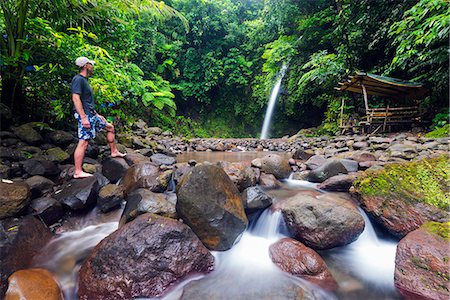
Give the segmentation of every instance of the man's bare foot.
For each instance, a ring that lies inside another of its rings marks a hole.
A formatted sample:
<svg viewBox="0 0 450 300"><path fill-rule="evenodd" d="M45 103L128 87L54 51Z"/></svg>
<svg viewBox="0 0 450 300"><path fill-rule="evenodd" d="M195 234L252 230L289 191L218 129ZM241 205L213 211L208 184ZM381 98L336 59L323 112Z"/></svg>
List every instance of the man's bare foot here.
<svg viewBox="0 0 450 300"><path fill-rule="evenodd" d="M85 171L82 171L78 173L74 173L73 177L76 179L77 179L85 178L93 176L92 174L84 172Z"/></svg>
<svg viewBox="0 0 450 300"><path fill-rule="evenodd" d="M122 153L118 151L114 152L112 152L111 155L111 157L116 158L114 157L118 157L122 158L126 156L126 153Z"/></svg>

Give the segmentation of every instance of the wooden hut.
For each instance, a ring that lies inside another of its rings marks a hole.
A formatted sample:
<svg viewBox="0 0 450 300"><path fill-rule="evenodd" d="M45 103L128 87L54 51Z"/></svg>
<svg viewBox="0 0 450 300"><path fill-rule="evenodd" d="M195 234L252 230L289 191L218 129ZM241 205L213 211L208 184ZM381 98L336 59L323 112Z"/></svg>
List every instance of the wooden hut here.
<svg viewBox="0 0 450 300"><path fill-rule="evenodd" d="M362 94L364 99L365 110L365 114L358 124L343 124L343 120L345 101L344 97L342 98L340 127L343 132L352 126L356 125L363 132L391 131L392 127L397 126L411 126L421 122L422 113L419 108L419 101L428 95L429 91L423 84L414 82L408 81L361 72L356 72L356 74L343 81L338 83L340 86L335 88L336 90ZM369 95L384 97L387 99L383 107L370 107Z"/></svg>

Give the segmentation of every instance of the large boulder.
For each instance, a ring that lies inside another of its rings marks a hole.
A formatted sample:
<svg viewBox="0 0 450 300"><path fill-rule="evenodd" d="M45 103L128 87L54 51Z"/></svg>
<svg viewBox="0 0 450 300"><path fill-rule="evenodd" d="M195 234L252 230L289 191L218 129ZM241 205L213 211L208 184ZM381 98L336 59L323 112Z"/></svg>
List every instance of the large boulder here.
<svg viewBox="0 0 450 300"><path fill-rule="evenodd" d="M49 177L58 175L61 171L57 165L53 162L47 160L41 159L30 159L23 162L23 168L30 176L39 175L46 177L51 176Z"/></svg>
<svg viewBox="0 0 450 300"><path fill-rule="evenodd" d="M208 248L214 250L226 250L231 248L246 228L248 224L241 198L238 190L226 173L219 167L212 165L196 165L188 174L187 173L177 187L177 201L176 208L178 216L182 218L192 229Z"/></svg>
<svg viewBox="0 0 450 300"><path fill-rule="evenodd" d="M102 174L107 178L108 178L111 183L114 183L118 182L129 168L129 164L124 160L126 159L117 157L116 158L110 157L108 157L103 160L102 165Z"/></svg>
<svg viewBox="0 0 450 300"><path fill-rule="evenodd" d="M34 217L29 215L23 218L8 218L0 221L0 298L2 298L7 289L7 280L10 275L16 271L22 269L29 267L32 259L49 241L51 239L52 235L46 225Z"/></svg>
<svg viewBox="0 0 450 300"><path fill-rule="evenodd" d="M0 219L13 216L20 212L28 203L31 195L30 190L28 184L22 182L18 182L10 183L0 182Z"/></svg>
<svg viewBox="0 0 450 300"><path fill-rule="evenodd" d="M316 250L328 249L348 244L357 239L364 229L365 223L363 218L355 205L348 200L331 193L325 194L313 191L302 191L296 195L286 199L278 203L276 209L280 209L288 229L293 237L307 246Z"/></svg>
<svg viewBox="0 0 450 300"><path fill-rule="evenodd" d="M53 147L55 148L51 148L45 151L45 156L47 160L57 163L61 163L69 160L70 156L67 152L63 150L59 147Z"/></svg>
<svg viewBox="0 0 450 300"><path fill-rule="evenodd" d="M125 194L129 193L138 186L139 179L145 176L156 177L159 175L159 168L156 164L152 163L140 163L132 166L127 170L123 178L121 183L124 188Z"/></svg>
<svg viewBox="0 0 450 300"><path fill-rule="evenodd" d="M246 188L251 187L256 185L257 181L257 175L253 168L251 167L250 163L240 162L231 163L222 161L219 165L220 165L230 178L237 187L240 192L244 191Z"/></svg>
<svg viewBox="0 0 450 300"><path fill-rule="evenodd" d="M126 205L119 222L120 226L133 220L138 216L145 213L151 213L171 218L177 218L175 207L175 203L171 202L169 197L165 194L161 193L155 193L143 188L140 188L135 190L128 195L126 199Z"/></svg>
<svg viewBox="0 0 450 300"><path fill-rule="evenodd" d="M269 174L273 174L277 179L281 179L288 178L289 176L292 172L292 170L287 159L279 155L275 154L271 154L261 158L261 171Z"/></svg>
<svg viewBox="0 0 450 300"><path fill-rule="evenodd" d="M191 274L206 273L212 270L214 265L214 258L188 226L176 220L151 214L144 214L123 226L100 242L94 249L81 268L78 294L80 299L122 299L158 297L163 295L168 288L175 282Z"/></svg>
<svg viewBox="0 0 450 300"><path fill-rule="evenodd" d="M313 182L319 183L324 181L329 178L340 174L346 174L348 173L347 169L341 161L336 159L329 159L331 160L327 160L324 164L308 173L307 177L306 175L306 180ZM357 162L355 162L357 167Z"/></svg>
<svg viewBox="0 0 450 300"><path fill-rule="evenodd" d="M99 184L98 180L96 176L92 176L87 178L79 179L73 179L62 186L60 192L56 193L54 197L63 204L67 206L73 210L78 210L93 206L96 202L99 190Z"/></svg>
<svg viewBox="0 0 450 300"><path fill-rule="evenodd" d="M283 238L270 246L269 251L272 261L281 269L286 272L316 284L327 290L337 290L337 283L328 269L327 265L318 253L295 240L290 238Z"/></svg>
<svg viewBox="0 0 450 300"><path fill-rule="evenodd" d="M5 300L25 299L42 300L64 300L60 287L48 270L36 268L32 269L20 270L13 273L9 278L9 286L5 296Z"/></svg>
<svg viewBox="0 0 450 300"><path fill-rule="evenodd" d="M24 124L20 126L13 129L14 134L21 139L21 140L30 145L35 145L39 144L43 142L43 139L41 135L29 124Z"/></svg>
<svg viewBox="0 0 450 300"><path fill-rule="evenodd" d="M354 182L355 191L363 209L379 224L397 237L403 237L408 233L418 228L427 221L444 222L450 221L448 211L450 204L448 193L448 187L450 183L448 172L450 168L450 161L447 155L434 157L411 163L393 164L387 165L383 169L374 171L367 171Z"/></svg>
<svg viewBox="0 0 450 300"><path fill-rule="evenodd" d="M395 263L395 285L402 295L407 299L438 299L443 300L450 299L449 245L450 239L449 240L450 222L445 223L429 222L406 235L398 244L397 249Z"/></svg>

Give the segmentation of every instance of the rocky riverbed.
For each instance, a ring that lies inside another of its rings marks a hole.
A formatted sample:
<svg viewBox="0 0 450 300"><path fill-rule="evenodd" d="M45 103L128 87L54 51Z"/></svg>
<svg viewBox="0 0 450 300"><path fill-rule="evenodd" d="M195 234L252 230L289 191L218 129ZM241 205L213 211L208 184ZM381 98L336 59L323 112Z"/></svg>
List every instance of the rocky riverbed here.
<svg viewBox="0 0 450 300"><path fill-rule="evenodd" d="M277 188L282 180L288 177L319 183L319 189L351 193L356 201L382 226L402 240L397 259L396 284L403 295L444 299L449 297L448 251L445 247L448 236L449 215L447 209L424 203L376 201L377 197L366 197L355 189L354 182L369 172L387 168L393 164L405 164L435 157L445 157L448 165L449 138L431 139L408 133L367 136L347 136L308 138L299 136L283 139L185 139L138 121L132 134L118 134L119 149L127 153L125 158L109 158L105 137L101 136L89 146L82 168L95 176L84 179L73 180L73 153L77 140L73 133L52 129L48 124L30 123L0 131L1 146L0 151L0 217L1 295L15 295L30 292L32 285L46 286L31 279L46 270L33 269L28 273L16 274L18 270L28 269L35 254L57 233L62 232L67 216L85 212L96 206L103 213L118 209L125 203L118 230L100 243L86 260L80 272L80 299L162 296L174 282L192 274L210 272L215 262L209 251L230 249L245 229L252 213L272 205L272 201L265 191ZM279 249L308 249L319 265L316 276L305 271L293 275L310 280L329 290L336 289L336 283L314 250L328 249L349 243L357 239L365 225L354 204L337 197L323 198L318 191L296 196L272 206L273 210L280 210L294 240L273 247L274 260L286 273L289 260L302 258L283 257ZM177 153L204 152L277 152L250 161L209 163L196 161L177 162ZM137 256L129 258L126 267L113 261L131 248ZM414 217L409 221L391 215L401 203L400 207ZM443 229L439 233L421 225L436 221ZM410 282L416 273L422 288L418 289ZM428 244L421 241L435 241L431 246L441 250L431 251ZM54 292L47 300L62 297L60 292ZM147 264L159 265L149 273ZM51 276L47 276L48 286L54 287ZM432 260L421 259L429 254L436 258ZM420 252L413 252L410 247L420 247ZM127 278L122 283L113 278ZM156 252L153 245L161 245ZM419 229L421 234L411 234ZM131 239L139 234L144 237Z"/></svg>

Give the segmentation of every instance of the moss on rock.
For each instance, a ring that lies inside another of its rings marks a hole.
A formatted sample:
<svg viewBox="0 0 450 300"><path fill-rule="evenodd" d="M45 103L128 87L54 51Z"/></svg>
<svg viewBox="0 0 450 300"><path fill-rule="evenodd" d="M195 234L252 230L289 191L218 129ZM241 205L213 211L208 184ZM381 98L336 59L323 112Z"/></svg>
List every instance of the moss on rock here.
<svg viewBox="0 0 450 300"><path fill-rule="evenodd" d="M450 241L450 222L446 222L442 223L438 222L426 222L428 223L424 223L421 227L422 228L428 232L439 236Z"/></svg>
<svg viewBox="0 0 450 300"><path fill-rule="evenodd" d="M398 198L414 202L423 202L445 210L450 209L450 193L449 189L450 183L450 158L446 155L423 159L415 162L389 165L381 170L367 172L354 183L356 190L363 196L373 196L387 198Z"/></svg>

